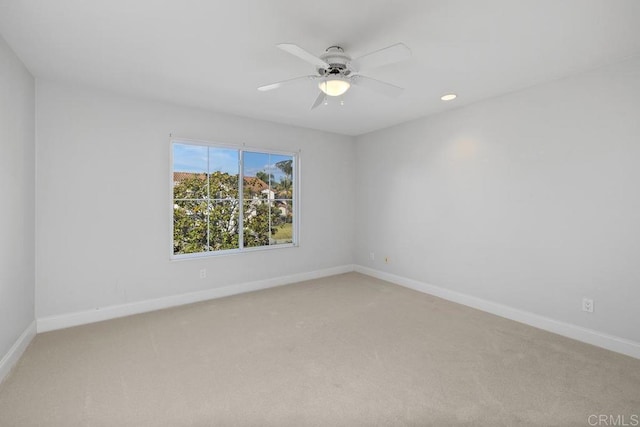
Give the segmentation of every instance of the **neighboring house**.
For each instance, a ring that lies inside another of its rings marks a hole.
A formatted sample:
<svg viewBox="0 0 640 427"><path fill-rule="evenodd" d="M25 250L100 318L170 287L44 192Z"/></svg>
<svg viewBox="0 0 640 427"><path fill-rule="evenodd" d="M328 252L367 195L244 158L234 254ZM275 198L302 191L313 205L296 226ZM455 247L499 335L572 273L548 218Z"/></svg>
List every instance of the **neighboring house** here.
<svg viewBox="0 0 640 427"><path fill-rule="evenodd" d="M269 185L265 182L259 178L246 176L244 178L244 186L243 191L247 194L247 192L253 195L257 195L269 189ZM245 193L245 199L246 195Z"/></svg>
<svg viewBox="0 0 640 427"><path fill-rule="evenodd" d="M173 182L174 186L187 179L195 177L200 179L204 181L207 177L206 173L181 172L180 172L174 172L173 175Z"/></svg>
<svg viewBox="0 0 640 427"><path fill-rule="evenodd" d="M253 195L253 198L258 198L257 195L260 194L264 195L267 200L271 201L275 200L276 193L271 189L270 189L268 184L259 178L255 177L244 177L244 186L245 200L247 197L247 192Z"/></svg>

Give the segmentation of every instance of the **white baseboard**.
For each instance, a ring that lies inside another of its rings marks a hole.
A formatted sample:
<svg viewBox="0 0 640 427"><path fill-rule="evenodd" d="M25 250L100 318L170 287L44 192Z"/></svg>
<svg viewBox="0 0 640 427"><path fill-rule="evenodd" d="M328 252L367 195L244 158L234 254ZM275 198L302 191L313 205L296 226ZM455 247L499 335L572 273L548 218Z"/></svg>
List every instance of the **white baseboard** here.
<svg viewBox="0 0 640 427"><path fill-rule="evenodd" d="M34 320L24 331L5 355L0 360L0 383L3 381L18 361L31 341L36 336L36 321Z"/></svg>
<svg viewBox="0 0 640 427"><path fill-rule="evenodd" d="M137 314L224 297L314 279L350 272L354 270L354 265L342 266L262 280L232 285L195 292L124 304L59 315L37 318L37 329L38 333L102 321Z"/></svg>
<svg viewBox="0 0 640 427"><path fill-rule="evenodd" d="M493 314L551 332L583 342L640 359L640 343L553 319L469 295L428 284L404 277L358 265L354 265L354 271L415 290Z"/></svg>

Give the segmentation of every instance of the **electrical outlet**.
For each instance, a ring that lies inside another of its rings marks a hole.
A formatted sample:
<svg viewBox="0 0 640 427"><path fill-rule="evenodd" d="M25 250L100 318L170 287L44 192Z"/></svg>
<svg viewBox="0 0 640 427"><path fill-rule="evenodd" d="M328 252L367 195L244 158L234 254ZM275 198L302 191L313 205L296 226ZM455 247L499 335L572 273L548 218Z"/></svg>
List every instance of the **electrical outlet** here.
<svg viewBox="0 0 640 427"><path fill-rule="evenodd" d="M206 272L207 274L206 269L201 269L200 272L200 278L202 279L206 278Z"/></svg>
<svg viewBox="0 0 640 427"><path fill-rule="evenodd" d="M582 310L586 312L593 313L594 311L594 303L593 299L588 298L584 297L582 301Z"/></svg>
<svg viewBox="0 0 640 427"><path fill-rule="evenodd" d="M374 252L370 252L370 260L373 261L375 260L375 254Z"/></svg>

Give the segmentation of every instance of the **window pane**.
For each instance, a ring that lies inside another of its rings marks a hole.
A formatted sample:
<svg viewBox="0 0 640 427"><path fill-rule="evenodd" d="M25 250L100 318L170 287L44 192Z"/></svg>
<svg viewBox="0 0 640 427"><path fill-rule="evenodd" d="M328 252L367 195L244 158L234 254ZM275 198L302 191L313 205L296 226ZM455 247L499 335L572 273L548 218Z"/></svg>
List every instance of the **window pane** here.
<svg viewBox="0 0 640 427"><path fill-rule="evenodd" d="M203 146L173 143L173 187L174 199L202 199L206 197L207 193L207 181L206 179L208 159L208 147Z"/></svg>
<svg viewBox="0 0 640 427"><path fill-rule="evenodd" d="M254 199L255 200L244 201L244 225L243 229L244 235L244 247L253 247L269 245L269 204L266 200Z"/></svg>
<svg viewBox="0 0 640 427"><path fill-rule="evenodd" d="M269 154L265 153L248 152L244 152L244 166L243 170L244 178L244 186L243 190L245 199L269 199L269 183L274 177L269 172Z"/></svg>
<svg viewBox="0 0 640 427"><path fill-rule="evenodd" d="M239 151L234 149L221 148L213 147L209 147L209 162L208 171L209 173L220 172L237 176L239 172Z"/></svg>
<svg viewBox="0 0 640 427"><path fill-rule="evenodd" d="M275 198L286 199L291 199L293 192L293 157L291 156L270 154L269 164L271 173L273 177L271 181L271 188L275 194Z"/></svg>
<svg viewBox="0 0 640 427"><path fill-rule="evenodd" d="M197 199L202 200L207 197L207 176L203 173L179 172L174 172L173 193L175 200L182 199Z"/></svg>
<svg viewBox="0 0 640 427"><path fill-rule="evenodd" d="M271 230L272 234L270 243L271 245L288 244L293 242L293 200L275 200L271 209Z"/></svg>
<svg viewBox="0 0 640 427"><path fill-rule="evenodd" d="M206 173L208 170L208 147L197 145L174 143L173 146L173 168L174 172L183 171L183 172L202 173Z"/></svg>
<svg viewBox="0 0 640 427"><path fill-rule="evenodd" d="M236 200L230 200L228 201L210 203L210 209L209 220L210 240L209 244L212 251L231 249L237 249L239 244L239 231L238 227L239 221L239 202Z"/></svg>
<svg viewBox="0 0 640 427"><path fill-rule="evenodd" d="M209 149L209 195L211 199L219 200L238 199L239 171L239 151L231 149L211 147Z"/></svg>
<svg viewBox="0 0 640 427"><path fill-rule="evenodd" d="M216 171L209 175L209 183L210 199L215 200L236 200L238 197L238 183L239 179L237 174L232 175L226 172Z"/></svg>
<svg viewBox="0 0 640 427"><path fill-rule="evenodd" d="M261 179L257 177L250 177L244 176L243 196L245 200L254 200L258 199L267 200L270 194L268 185Z"/></svg>
<svg viewBox="0 0 640 427"><path fill-rule="evenodd" d="M174 222L173 227L173 249L174 254L182 254L203 252L208 250L207 241L207 206L206 202L187 201L175 201L173 213Z"/></svg>

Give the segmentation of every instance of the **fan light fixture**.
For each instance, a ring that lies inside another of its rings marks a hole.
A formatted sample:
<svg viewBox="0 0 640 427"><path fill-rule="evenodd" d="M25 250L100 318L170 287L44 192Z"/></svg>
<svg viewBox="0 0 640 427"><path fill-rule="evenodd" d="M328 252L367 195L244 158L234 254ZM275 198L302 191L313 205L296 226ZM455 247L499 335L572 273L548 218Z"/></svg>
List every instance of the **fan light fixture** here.
<svg viewBox="0 0 640 427"><path fill-rule="evenodd" d="M317 56L292 43L282 43L277 45L278 48L314 66L315 73L257 87L259 91L268 91L303 81L313 81L313 84L318 86L316 98L311 106L311 110L328 103L328 97L342 97L354 85L392 97L398 96L404 91L401 87L361 75L360 71L395 63L411 58L411 50L401 42L353 59L339 46L334 45L327 48L321 55Z"/></svg>
<svg viewBox="0 0 640 427"><path fill-rule="evenodd" d="M347 80L341 79L333 79L329 80L321 81L318 85L319 89L324 93L329 96L338 96L342 95L349 89L351 85Z"/></svg>

